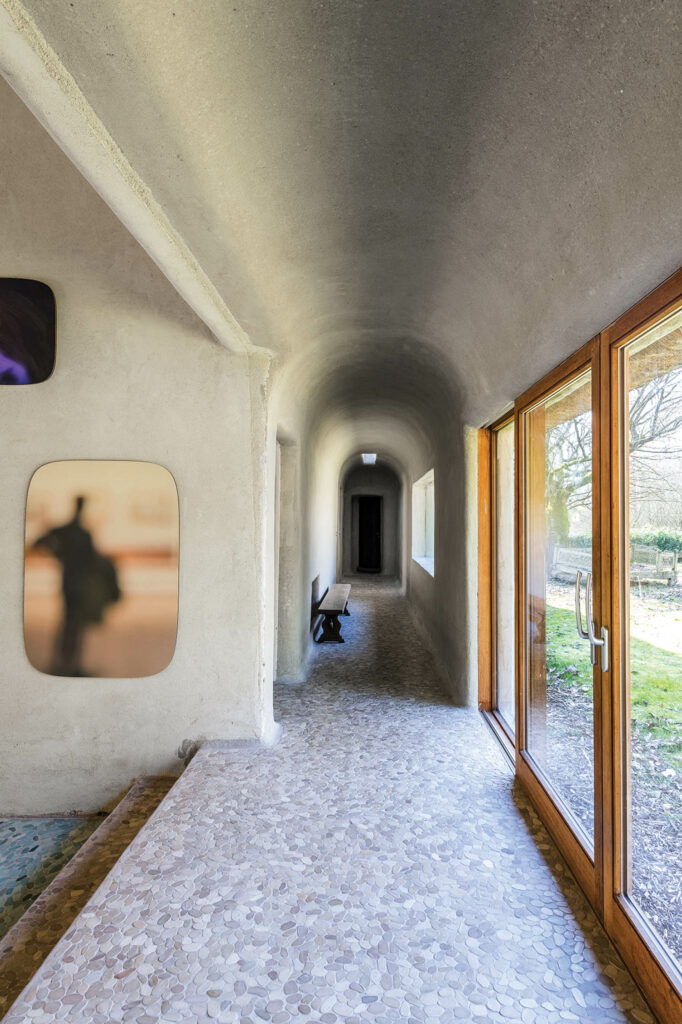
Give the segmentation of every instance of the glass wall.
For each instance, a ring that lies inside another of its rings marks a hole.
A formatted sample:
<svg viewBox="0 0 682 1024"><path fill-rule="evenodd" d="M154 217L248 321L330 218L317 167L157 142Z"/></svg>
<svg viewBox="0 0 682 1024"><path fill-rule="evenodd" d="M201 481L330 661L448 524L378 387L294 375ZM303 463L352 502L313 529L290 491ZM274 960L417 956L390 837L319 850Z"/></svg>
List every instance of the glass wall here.
<svg viewBox="0 0 682 1024"><path fill-rule="evenodd" d="M494 545L494 650L495 654L494 673L494 693L493 704L513 738L515 725L515 593L514 560L515 537L514 524L515 509L514 456L514 420L493 431L494 463L493 467L494 513L493 541Z"/></svg>
<svg viewBox="0 0 682 1024"><path fill-rule="evenodd" d="M492 584L490 601L492 656L480 672L483 684L493 676L492 705L506 725L512 725L511 667L504 659L509 645L505 638L513 606L509 598L510 577L503 556L511 545L512 481L516 476L518 581L516 642L520 695L516 705L517 774L569 866L660 1021L682 1021L682 269L515 400L517 466L513 466L511 422L492 428L490 541ZM478 497L486 521L485 490ZM480 691L490 708L490 689Z"/></svg>
<svg viewBox="0 0 682 1024"><path fill-rule="evenodd" d="M591 373L587 370L524 413L525 464L524 497L525 593L525 658L527 717L526 748L588 848L593 844L594 814L594 771L593 676L589 641L578 633L575 611L575 593L579 572L585 577L592 571L592 423Z"/></svg>
<svg viewBox="0 0 682 1024"><path fill-rule="evenodd" d="M642 336L621 352L621 385L624 398L627 463L624 482L627 519L622 560L627 569L624 583L625 667L623 685L624 720L623 761L626 767L626 800L625 815L627 842L625 891L674 956L682 963L682 415L682 311Z"/></svg>

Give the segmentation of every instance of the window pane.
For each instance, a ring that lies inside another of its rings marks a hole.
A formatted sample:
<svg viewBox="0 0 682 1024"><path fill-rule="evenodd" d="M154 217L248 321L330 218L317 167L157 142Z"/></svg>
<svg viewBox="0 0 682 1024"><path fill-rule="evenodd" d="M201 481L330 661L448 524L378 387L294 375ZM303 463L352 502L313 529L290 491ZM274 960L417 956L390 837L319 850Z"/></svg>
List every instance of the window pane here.
<svg viewBox="0 0 682 1024"><path fill-rule="evenodd" d="M434 483L432 478L425 489L425 556L433 558L434 554L434 520L435 516Z"/></svg>
<svg viewBox="0 0 682 1024"><path fill-rule="evenodd" d="M591 376L588 371L525 414L524 540L526 559L526 642L527 749L567 812L582 829L588 844L592 844L594 812L593 692L589 642L578 635L574 611L575 572L592 570L592 439Z"/></svg>
<svg viewBox="0 0 682 1024"><path fill-rule="evenodd" d="M430 575L434 576L435 500L434 470L431 469L412 485L412 558L420 564Z"/></svg>
<svg viewBox="0 0 682 1024"><path fill-rule="evenodd" d="M629 551L629 582L626 615L629 637L628 681L629 685L630 779L629 878L625 880L630 896L677 958L682 962L682 887L681 883L682 833L682 312L637 340L626 352L629 472Z"/></svg>
<svg viewBox="0 0 682 1024"><path fill-rule="evenodd" d="M498 711L513 733L515 724L515 668L514 599L515 595L514 560L514 423L511 422L494 433L495 448L494 483L495 505L494 513L495 575L495 704Z"/></svg>

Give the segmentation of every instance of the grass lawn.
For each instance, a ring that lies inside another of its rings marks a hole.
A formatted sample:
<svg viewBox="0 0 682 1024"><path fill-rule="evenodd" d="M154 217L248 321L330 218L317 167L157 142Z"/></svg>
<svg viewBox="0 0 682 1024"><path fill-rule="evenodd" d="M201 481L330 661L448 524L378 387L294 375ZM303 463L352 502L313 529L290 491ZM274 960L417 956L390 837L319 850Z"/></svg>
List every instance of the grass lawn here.
<svg viewBox="0 0 682 1024"><path fill-rule="evenodd" d="M647 736L663 742L664 752L676 759L682 755L682 657L635 638L631 638L631 699L633 720L641 738ZM577 688L584 693L590 692L592 686L591 669L586 653L588 649L587 642L579 639L576 633L575 618L573 612L548 605L546 625L547 637L547 663L548 675L554 682L572 689Z"/></svg>

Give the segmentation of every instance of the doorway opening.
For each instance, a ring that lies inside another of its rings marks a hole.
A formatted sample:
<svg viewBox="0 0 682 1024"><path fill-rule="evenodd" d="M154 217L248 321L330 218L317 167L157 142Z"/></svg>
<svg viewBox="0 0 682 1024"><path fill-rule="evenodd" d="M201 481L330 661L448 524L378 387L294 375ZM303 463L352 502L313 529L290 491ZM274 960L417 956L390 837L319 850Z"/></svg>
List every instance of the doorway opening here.
<svg viewBox="0 0 682 1024"><path fill-rule="evenodd" d="M358 495L353 497L353 519L357 518L357 543L358 555L355 570L361 573L380 573L382 568L382 497L378 495Z"/></svg>
<svg viewBox="0 0 682 1024"><path fill-rule="evenodd" d="M379 459L372 465L352 463L342 479L341 530L339 557L340 576L372 576L400 578L402 559L402 483L393 469Z"/></svg>
<svg viewBox="0 0 682 1024"><path fill-rule="evenodd" d="M298 570L297 553L300 542L300 509L298 499L298 463L299 453L297 445L278 433L275 450L273 568L273 678L280 680L292 680L298 677L306 635L301 629L299 617L301 606L298 591Z"/></svg>

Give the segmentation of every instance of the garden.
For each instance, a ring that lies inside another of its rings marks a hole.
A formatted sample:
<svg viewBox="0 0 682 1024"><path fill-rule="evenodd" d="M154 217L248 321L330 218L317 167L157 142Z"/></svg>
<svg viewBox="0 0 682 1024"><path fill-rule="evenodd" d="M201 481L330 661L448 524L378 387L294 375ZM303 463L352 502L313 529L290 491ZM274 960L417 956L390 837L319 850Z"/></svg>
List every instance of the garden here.
<svg viewBox="0 0 682 1024"><path fill-rule="evenodd" d="M630 693L631 825L630 834L632 875L631 892L636 902L679 959L682 954L682 583L669 584L634 582L630 588ZM576 635L573 584L552 580L547 586L547 732L552 738L552 777L557 789L581 823L593 826L592 673L585 642Z"/></svg>

